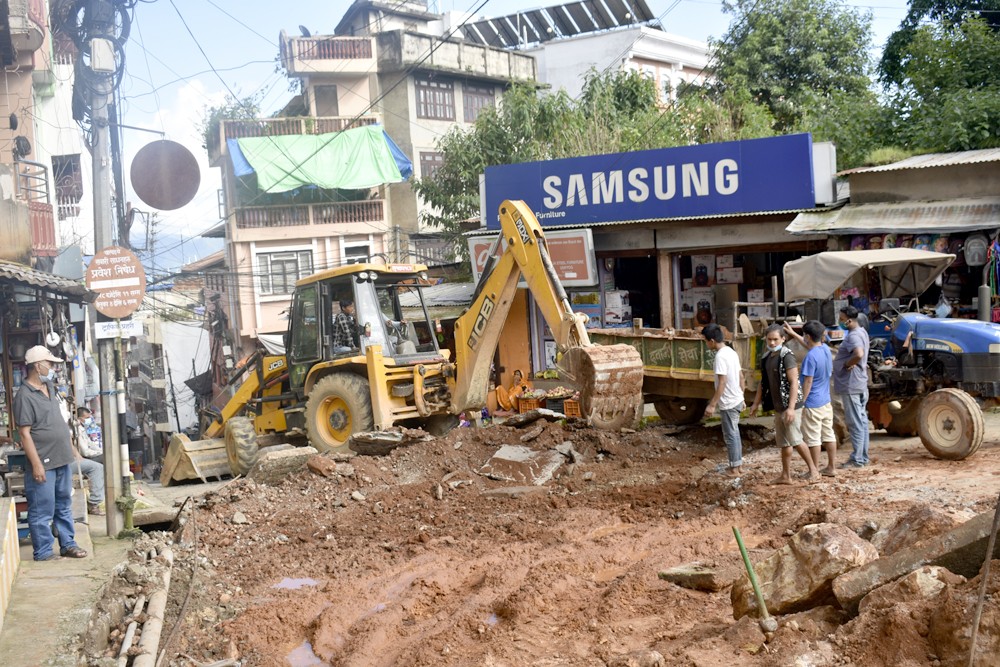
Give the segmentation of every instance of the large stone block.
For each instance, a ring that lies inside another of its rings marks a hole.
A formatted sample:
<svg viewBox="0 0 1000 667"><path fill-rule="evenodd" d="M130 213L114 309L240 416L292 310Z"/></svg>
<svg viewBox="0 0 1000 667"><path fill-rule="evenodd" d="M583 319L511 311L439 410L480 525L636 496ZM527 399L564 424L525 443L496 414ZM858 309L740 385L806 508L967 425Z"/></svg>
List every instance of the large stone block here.
<svg viewBox="0 0 1000 667"><path fill-rule="evenodd" d="M873 541L883 557L893 554L903 548L923 541L952 529L961 524L960 519L937 508L927 504L920 504L915 506L898 518L888 530L884 537Z"/></svg>
<svg viewBox="0 0 1000 667"><path fill-rule="evenodd" d="M929 599L938 595L949 585L956 585L966 582L965 577L953 574L944 568L933 566L925 566L895 581L880 587L874 590L863 598L859 604L859 614L889 608L915 599Z"/></svg>
<svg viewBox="0 0 1000 667"><path fill-rule="evenodd" d="M882 558L839 576L833 581L833 591L842 607L850 611L855 610L863 597L878 587L895 580L925 565L937 565L962 576L971 577L976 575L985 558L987 542L993 519L993 512L983 513L947 532L907 547L889 556ZM993 559L1000 556L1000 539L994 549Z"/></svg>
<svg viewBox="0 0 1000 667"><path fill-rule="evenodd" d="M269 448L269 451L261 451L247 475L248 478L259 483L272 485L280 482L291 473L302 470L310 457L319 454L315 448L306 446L286 449Z"/></svg>
<svg viewBox="0 0 1000 667"><path fill-rule="evenodd" d="M770 614L780 615L804 610L833 601L831 582L844 573L878 559L877 549L845 526L825 523L805 526L789 540L788 544L775 552L761 563L755 564L755 570ZM744 575L734 583L731 596L735 619L748 614L757 614L757 606L753 590L748 577Z"/></svg>

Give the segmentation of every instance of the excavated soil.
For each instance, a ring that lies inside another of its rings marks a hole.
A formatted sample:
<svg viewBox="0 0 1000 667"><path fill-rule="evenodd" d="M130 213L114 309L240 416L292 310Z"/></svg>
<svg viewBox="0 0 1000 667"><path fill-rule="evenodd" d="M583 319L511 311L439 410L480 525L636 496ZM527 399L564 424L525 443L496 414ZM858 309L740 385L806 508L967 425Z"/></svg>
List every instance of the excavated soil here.
<svg viewBox="0 0 1000 667"><path fill-rule="evenodd" d="M728 588L715 593L688 590L658 579L659 570L695 561L737 572L741 563L732 528L739 527L754 558L782 545L798 527L819 521L841 523L868 537L920 501L963 516L992 509L1000 483L1000 419L988 414L986 443L969 462L946 462L931 458L916 440L872 435L873 465L812 485L768 486L780 463L765 426L743 425L747 474L736 480L724 476L725 453L717 426L682 430L653 426L633 433L615 434L551 423L530 443L519 439L533 428L458 429L435 441L397 450L384 457L355 457L324 469L328 476L305 470L272 487L238 479L197 503L175 552L177 569L164 636L184 614L168 648L168 664L187 665L237 658L242 665L343 666L451 665L518 666L693 665L712 667L783 665L956 665L930 640L932 609L899 608L888 618L849 618L837 609L821 608L786 618L767 644L754 619L733 620ZM577 462L567 456L551 481L531 491L483 476L479 471L502 444L550 449L571 441ZM976 593L976 579L948 598L953 607Z"/></svg>

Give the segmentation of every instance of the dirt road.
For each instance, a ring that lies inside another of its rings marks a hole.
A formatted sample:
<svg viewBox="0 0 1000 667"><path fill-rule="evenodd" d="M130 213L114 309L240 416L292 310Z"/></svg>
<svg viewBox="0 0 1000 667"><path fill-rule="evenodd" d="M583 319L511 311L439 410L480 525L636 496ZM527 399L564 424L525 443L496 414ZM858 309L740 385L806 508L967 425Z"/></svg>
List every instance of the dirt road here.
<svg viewBox="0 0 1000 667"><path fill-rule="evenodd" d="M329 470L330 478L307 470L272 488L239 479L199 506L186 536L198 545L176 564L171 607L175 616L188 587L195 549L199 566L184 623L168 653L205 663L236 656L246 665L378 665L597 666L653 663L657 652L665 665L949 665L947 656L935 656L915 615L912 627L803 616L800 623L784 623L767 647L753 619L733 620L728 589L713 594L685 589L658 579L661 569L695 561L739 572L740 562L731 527L739 526L753 555L779 548L800 526L821 521L840 523L862 532L885 527L915 503L924 502L962 516L990 510L1000 484L1000 414L987 414L987 442L971 460L950 463L931 458L917 440L872 434L872 467L838 472L838 478L790 487L767 486L780 466L764 420L743 427L748 474L734 481L721 474L725 457L718 427L695 427L679 433L654 426L623 436L551 424L528 446L541 451L571 441L581 460L559 466L552 481L523 495L495 491L518 483L492 480L478 472L502 444L518 445L527 428L460 429L432 443L395 451L388 457L356 457ZM177 656L173 664L192 664Z"/></svg>

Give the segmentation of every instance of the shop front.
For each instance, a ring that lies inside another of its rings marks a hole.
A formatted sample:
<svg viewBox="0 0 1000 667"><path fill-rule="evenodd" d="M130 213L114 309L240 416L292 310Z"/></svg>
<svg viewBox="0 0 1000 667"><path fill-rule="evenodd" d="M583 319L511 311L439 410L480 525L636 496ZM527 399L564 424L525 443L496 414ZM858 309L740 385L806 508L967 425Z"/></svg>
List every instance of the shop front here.
<svg viewBox="0 0 1000 667"><path fill-rule="evenodd" d="M0 260L0 445L11 444L15 431L11 408L13 397L27 376L24 352L36 345L45 345L70 363L58 374L58 389L66 395L75 395L75 388L85 380L78 360L83 331L72 319L77 309L72 309L71 305L87 303L93 296L81 283L30 268L22 264Z"/></svg>
<svg viewBox="0 0 1000 667"><path fill-rule="evenodd" d="M569 279L560 274L575 311L587 314L589 329L627 327L640 318L646 327L688 328L714 321L734 329L733 302L771 300L774 280L786 261L826 249L826 234L789 235L784 229L798 213L834 203L833 146L828 144L814 146L808 134L775 138L492 167L487 170L483 191L485 230L474 233L470 246L474 257L496 237L496 213L503 199L524 199L544 226L550 247L560 235L587 232L592 245L582 244L595 271L582 281L578 272ZM523 324L507 323L525 329L518 335L531 343L518 360L499 359L497 382L507 382L515 367L543 371L555 365L555 345L529 295L529 321Z"/></svg>
<svg viewBox="0 0 1000 667"><path fill-rule="evenodd" d="M1000 198L996 194L1000 181L1000 151L986 150L918 156L891 165L855 170L847 173L850 183L851 203L841 208L824 212L805 212L797 216L786 229L797 238L822 234L830 236L830 250L853 250L903 247L949 253L956 257L939 282L926 290L912 306L934 308L944 299L952 317L988 319L1000 323L1000 297L998 293L998 234L1000 230ZM878 281L861 281L838 290L837 298L873 315L877 313L879 301Z"/></svg>

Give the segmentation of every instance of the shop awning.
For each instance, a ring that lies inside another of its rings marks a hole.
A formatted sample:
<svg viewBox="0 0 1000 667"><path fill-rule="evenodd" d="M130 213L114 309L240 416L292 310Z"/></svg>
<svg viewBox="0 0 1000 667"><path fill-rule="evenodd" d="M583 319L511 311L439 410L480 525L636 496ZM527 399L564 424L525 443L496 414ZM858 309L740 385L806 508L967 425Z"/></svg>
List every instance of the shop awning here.
<svg viewBox="0 0 1000 667"><path fill-rule="evenodd" d="M861 269L877 269L881 284L881 293L883 298L912 296L922 294L955 259L955 255L905 248L891 249L823 252L786 263L783 270L786 301L829 298Z"/></svg>
<svg viewBox="0 0 1000 667"><path fill-rule="evenodd" d="M24 287L42 290L80 303L92 301L95 295L80 282L45 272L14 262L0 260L0 283L9 282Z"/></svg>
<svg viewBox="0 0 1000 667"><path fill-rule="evenodd" d="M1000 197L987 197L928 202L873 203L848 205L833 211L818 213L803 212L796 216L785 230L795 234L827 233L832 234L923 233L946 234L996 228L1000 227Z"/></svg>
<svg viewBox="0 0 1000 667"><path fill-rule="evenodd" d="M236 176L256 174L258 187L262 192L275 193L286 192L301 187L314 186L326 189L363 189L385 184L405 181L412 173L412 163L388 136L380 125L370 125L340 132L317 135L281 135L226 140Z"/></svg>

